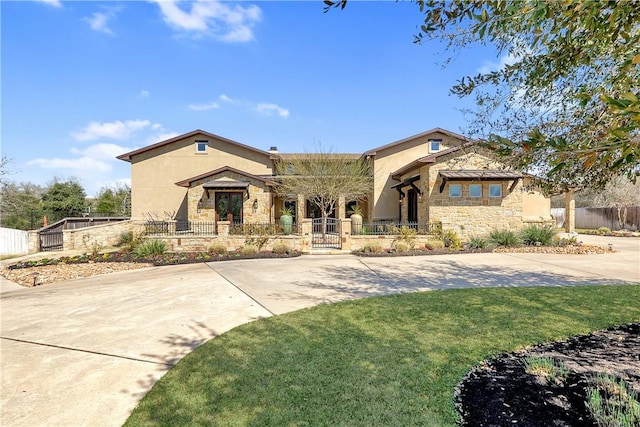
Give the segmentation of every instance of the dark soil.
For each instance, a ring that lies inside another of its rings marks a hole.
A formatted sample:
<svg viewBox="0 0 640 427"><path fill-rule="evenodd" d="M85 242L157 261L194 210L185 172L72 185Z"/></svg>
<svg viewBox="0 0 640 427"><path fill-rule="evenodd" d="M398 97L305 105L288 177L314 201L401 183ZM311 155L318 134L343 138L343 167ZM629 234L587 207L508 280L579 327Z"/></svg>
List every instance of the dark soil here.
<svg viewBox="0 0 640 427"><path fill-rule="evenodd" d="M456 389L455 402L462 419L461 426L541 426L598 426L590 415L585 404L587 380L599 372L613 375L625 381L636 393L640 393L640 323L634 323L586 335L574 337L566 341L541 345L522 351L508 354L486 361L468 373ZM570 370L569 376L558 384L539 376L530 375L525 372L525 358L547 356L559 361Z"/></svg>

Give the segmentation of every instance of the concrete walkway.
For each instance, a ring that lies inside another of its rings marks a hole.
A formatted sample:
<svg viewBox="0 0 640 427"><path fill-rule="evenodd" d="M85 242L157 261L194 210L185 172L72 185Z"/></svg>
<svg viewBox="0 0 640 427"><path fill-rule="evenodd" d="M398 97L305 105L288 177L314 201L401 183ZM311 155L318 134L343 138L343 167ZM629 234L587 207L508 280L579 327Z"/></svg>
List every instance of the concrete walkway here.
<svg viewBox="0 0 640 427"><path fill-rule="evenodd" d="M18 288L5 283L0 294L1 322L1 426L62 425L121 426L141 398L166 371L188 353L209 339L243 323L324 303L392 293L465 287L538 286L627 283L640 283L640 239L580 236L585 243L612 244L619 252L602 255L482 254L389 258L359 258L351 255L311 256L281 260L253 260L150 268L70 281L37 288Z"/></svg>

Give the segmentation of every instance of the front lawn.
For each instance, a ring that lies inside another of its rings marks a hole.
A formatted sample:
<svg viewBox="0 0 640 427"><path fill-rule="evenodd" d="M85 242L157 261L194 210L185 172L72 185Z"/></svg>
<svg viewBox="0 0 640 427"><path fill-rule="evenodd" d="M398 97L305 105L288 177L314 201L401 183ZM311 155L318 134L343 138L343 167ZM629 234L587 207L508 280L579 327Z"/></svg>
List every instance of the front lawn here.
<svg viewBox="0 0 640 427"><path fill-rule="evenodd" d="M640 285L626 286L469 289L437 291L372 298L322 306L261 320L239 327L208 342L183 359L157 383L132 414L126 425L139 425L368 426L408 425L454 426L457 418L453 404L454 388L469 369L488 357L534 344L592 332L606 327L640 320Z"/></svg>

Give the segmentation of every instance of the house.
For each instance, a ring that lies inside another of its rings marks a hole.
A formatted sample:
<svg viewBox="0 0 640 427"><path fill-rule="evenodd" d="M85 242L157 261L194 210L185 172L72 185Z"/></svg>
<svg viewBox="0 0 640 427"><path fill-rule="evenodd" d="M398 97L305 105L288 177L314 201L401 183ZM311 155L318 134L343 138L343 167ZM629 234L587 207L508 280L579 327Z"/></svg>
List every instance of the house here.
<svg viewBox="0 0 640 427"><path fill-rule="evenodd" d="M440 221L444 228L453 228L463 236L483 234L494 228L518 229L528 222L550 222L550 200L540 192L529 188L530 177L507 170L486 151L479 150L474 142L463 136L440 128L431 130L357 154L339 154L354 159L365 159L371 163L374 184L369 199L361 203L366 221L427 223ZM274 174L276 162L285 161L292 153L279 153L275 148L265 151L201 130L194 131L123 154L117 158L131 163L132 197L132 219L174 219L179 221L229 221L235 223L274 223L285 207L293 209L297 218L317 217L314 206L301 195L277 196L274 190L278 177ZM340 218L346 217L350 201L342 198L334 215Z"/></svg>

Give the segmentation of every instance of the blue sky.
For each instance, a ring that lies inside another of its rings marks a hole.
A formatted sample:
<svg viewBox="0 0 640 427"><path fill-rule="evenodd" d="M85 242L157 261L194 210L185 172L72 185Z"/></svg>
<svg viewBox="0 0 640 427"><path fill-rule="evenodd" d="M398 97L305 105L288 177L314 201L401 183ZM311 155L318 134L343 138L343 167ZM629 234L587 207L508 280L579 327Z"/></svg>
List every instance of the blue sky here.
<svg viewBox="0 0 640 427"><path fill-rule="evenodd" d="M283 152L314 151L318 145L335 152L361 152L437 127L464 133L465 122L460 109L471 104L448 94L448 90L459 78L501 63L491 48L466 49L444 70L441 64L448 54L440 42L413 45L413 36L423 20L417 6L411 3L351 1L346 9L324 13L322 1L253 2L183 1L45 1L1 1L1 123L2 153L11 159L9 179L44 185L56 178L77 178L92 196L102 187L130 182L130 164L114 158L118 155L198 128L265 150L275 145Z"/></svg>

